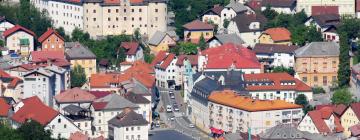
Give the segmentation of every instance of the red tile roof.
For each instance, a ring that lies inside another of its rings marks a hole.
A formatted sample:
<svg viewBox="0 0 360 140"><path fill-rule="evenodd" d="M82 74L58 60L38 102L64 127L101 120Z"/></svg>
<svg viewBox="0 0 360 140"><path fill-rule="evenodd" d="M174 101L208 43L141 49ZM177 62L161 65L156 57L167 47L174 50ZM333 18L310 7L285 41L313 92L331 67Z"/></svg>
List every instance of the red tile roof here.
<svg viewBox="0 0 360 140"><path fill-rule="evenodd" d="M337 105L329 104L327 105L316 105L315 108L317 110L319 110L325 107L330 107L332 108L334 113L338 116L340 116L346 111L347 107L346 105L342 104Z"/></svg>
<svg viewBox="0 0 360 140"><path fill-rule="evenodd" d="M348 129L351 131L351 136L358 137L360 134L360 124L357 124L352 126Z"/></svg>
<svg viewBox="0 0 360 140"><path fill-rule="evenodd" d="M65 59L65 57L64 52L60 51L35 51L31 52L31 55L32 61L41 61L49 59Z"/></svg>
<svg viewBox="0 0 360 140"><path fill-rule="evenodd" d="M245 4L253 10L257 10L261 9L262 3L261 5L261 0L251 0L249 1Z"/></svg>
<svg viewBox="0 0 360 140"><path fill-rule="evenodd" d="M87 102L91 102L95 100L97 98L94 95L88 92L77 87L75 88L74 88L66 90L55 96L55 100L59 103L76 103Z"/></svg>
<svg viewBox="0 0 360 140"><path fill-rule="evenodd" d="M89 138L89 136L82 133L78 131L74 133L69 134L71 135L70 136L69 140L104 140L106 139L102 136L101 136L94 138Z"/></svg>
<svg viewBox="0 0 360 140"><path fill-rule="evenodd" d="M122 42L120 46L124 48L126 52L127 55L135 55L138 49L139 46L140 48L139 43L135 42Z"/></svg>
<svg viewBox="0 0 360 140"><path fill-rule="evenodd" d="M108 88L112 87L109 85L114 84L118 84L124 81L129 81L133 79L133 78L138 81L142 84L148 88L150 88L154 86L155 82L155 78L153 75L146 73L142 73L131 71L133 72L127 72L123 74L117 73L106 73L92 74L90 78L90 84L91 88Z"/></svg>
<svg viewBox="0 0 360 140"><path fill-rule="evenodd" d="M319 110L317 110L309 111L308 114L314 124L319 132L322 133L328 133L333 132L325 122L325 120L327 120L332 116L330 115L334 115L335 131L337 132L341 132L345 129L341 126L339 118L333 114L333 109L330 107L324 107Z"/></svg>
<svg viewBox="0 0 360 140"><path fill-rule="evenodd" d="M90 93L96 97L96 99L98 99L106 96L112 93L108 91L89 91Z"/></svg>
<svg viewBox="0 0 360 140"><path fill-rule="evenodd" d="M145 63L147 62L142 61L138 60L140 61L136 61L130 65L132 66L123 72L126 73L141 74L153 74L155 73L153 68L151 64Z"/></svg>
<svg viewBox="0 0 360 140"><path fill-rule="evenodd" d="M359 120L360 118L360 103L354 103L350 104L350 106L353 111Z"/></svg>
<svg viewBox="0 0 360 140"><path fill-rule="evenodd" d="M185 29L190 30L213 30L214 28L214 26L210 24L205 23L199 20L195 20L191 22L184 25L183 26Z"/></svg>
<svg viewBox="0 0 360 140"><path fill-rule="evenodd" d="M281 27L277 27L279 28L270 28L264 31L264 34L268 34L272 39L274 42L283 41L290 41L291 39L291 35L290 31L285 28Z"/></svg>
<svg viewBox="0 0 360 140"><path fill-rule="evenodd" d="M16 112L15 112L11 118L13 120L19 123L23 123L27 120L29 119L34 120L38 122L44 126L46 125L54 119L59 113L60 112L58 112L50 107L49 107L42 103L40 99L36 96L34 96L32 97L21 100L25 104Z"/></svg>
<svg viewBox="0 0 360 140"><path fill-rule="evenodd" d="M50 28L38 38L38 41L41 43L44 41L53 34L54 34L59 38L64 41L65 41L63 37L53 29L51 28Z"/></svg>
<svg viewBox="0 0 360 140"><path fill-rule="evenodd" d="M24 82L22 80L16 77L12 77L12 79L10 83L8 84L8 88L11 88L12 89L16 87L19 83Z"/></svg>
<svg viewBox="0 0 360 140"><path fill-rule="evenodd" d="M311 15L316 15L331 14L339 14L339 10L338 6L313 6L311 7L312 11Z"/></svg>
<svg viewBox="0 0 360 140"><path fill-rule="evenodd" d="M198 55L179 55L177 60L176 65L181 66L183 66L183 61L186 59L188 59L190 62L192 66L197 66L198 64Z"/></svg>
<svg viewBox="0 0 360 140"><path fill-rule="evenodd" d="M0 98L0 116L3 117L7 117L8 116L8 112L11 106L8 104L7 103L4 98Z"/></svg>
<svg viewBox="0 0 360 140"><path fill-rule="evenodd" d="M130 3L135 4L139 3L143 3L145 1L143 0L130 0Z"/></svg>
<svg viewBox="0 0 360 140"><path fill-rule="evenodd" d="M201 55L203 55L207 56L208 60L206 65L204 66L208 69L227 69L231 67L233 65L238 69L260 69L261 66L254 52L242 46L233 44L232 43L228 43L221 46L213 48L209 48L201 52Z"/></svg>
<svg viewBox="0 0 360 140"><path fill-rule="evenodd" d="M10 78L12 76L3 70L1 69L0 69L0 77L3 78Z"/></svg>
<svg viewBox="0 0 360 140"><path fill-rule="evenodd" d="M36 36L35 33L28 29L26 29L26 28L19 25L15 25L14 27L7 30L3 32L3 35L5 38L14 33L18 31L23 31L35 37Z"/></svg>
<svg viewBox="0 0 360 140"><path fill-rule="evenodd" d="M106 102L93 102L92 106L93 106L95 110L101 110L105 108L108 103Z"/></svg>
<svg viewBox="0 0 360 140"><path fill-rule="evenodd" d="M360 0L356 0L355 4L356 2L356 6L355 10L356 12L360 12Z"/></svg>
<svg viewBox="0 0 360 140"><path fill-rule="evenodd" d="M245 74L244 76L244 80L248 82L272 82L275 84L263 85L248 85L246 88L246 90L251 91L258 91L277 90L286 90L305 91L312 91L311 87L307 85L301 81L295 78L287 73L262 73L258 74ZM282 80L284 82L290 83L288 82L293 82L296 84L294 85L281 85Z"/></svg>
<svg viewBox="0 0 360 140"><path fill-rule="evenodd" d="M153 66L154 66L159 63L165 59L167 55L165 51L159 51L156 56L153 60L151 64Z"/></svg>
<svg viewBox="0 0 360 140"><path fill-rule="evenodd" d="M151 65L158 68L162 69L166 69L171 63L175 58L176 57L175 54L169 53L163 52L165 51L160 51L152 62L152 64Z"/></svg>
<svg viewBox="0 0 360 140"><path fill-rule="evenodd" d="M104 3L107 4L120 4L120 0L104 0Z"/></svg>

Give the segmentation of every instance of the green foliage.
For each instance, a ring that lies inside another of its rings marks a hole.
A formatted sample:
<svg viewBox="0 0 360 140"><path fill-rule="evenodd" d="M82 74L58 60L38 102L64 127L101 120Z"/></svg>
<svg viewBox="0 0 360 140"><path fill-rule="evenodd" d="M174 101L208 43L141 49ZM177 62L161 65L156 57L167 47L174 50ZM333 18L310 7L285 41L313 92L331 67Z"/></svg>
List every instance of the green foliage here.
<svg viewBox="0 0 360 140"><path fill-rule="evenodd" d="M79 65L75 65L73 69L70 71L71 81L71 87L79 87L83 86L86 82L87 80L86 75L84 69L85 68L83 68Z"/></svg>
<svg viewBox="0 0 360 140"><path fill-rule="evenodd" d="M4 45L5 45L3 40L0 40L0 47L4 47Z"/></svg>
<svg viewBox="0 0 360 140"><path fill-rule="evenodd" d="M224 19L223 23L223 27L226 28L229 26L230 21L228 19Z"/></svg>
<svg viewBox="0 0 360 140"><path fill-rule="evenodd" d="M59 34L60 35L65 39L65 43L66 42L72 41L71 40L70 36L66 35L63 27L62 27L55 29Z"/></svg>
<svg viewBox="0 0 360 140"><path fill-rule="evenodd" d="M348 105L353 102L352 95L348 89L346 88L343 88L336 90L333 95L331 99L332 103L335 104L343 104Z"/></svg>
<svg viewBox="0 0 360 140"><path fill-rule="evenodd" d="M295 102L295 104L302 105L303 107L307 107L309 104L309 103L306 96L304 94L300 94L296 97Z"/></svg>
<svg viewBox="0 0 360 140"><path fill-rule="evenodd" d="M45 130L43 126L39 123L35 121L30 121L23 124L16 130L18 134L23 138L21 139L32 140L52 140L51 135L51 131L49 130Z"/></svg>
<svg viewBox="0 0 360 140"><path fill-rule="evenodd" d="M82 42L82 43L87 41L90 40L90 35L86 32L85 32L80 29L76 27L73 31L71 35L72 37L72 41L75 41Z"/></svg>
<svg viewBox="0 0 360 140"><path fill-rule="evenodd" d="M269 20L273 20L278 14L276 11L271 9L270 5L266 5L266 9L263 11L262 12L263 15Z"/></svg>
<svg viewBox="0 0 360 140"><path fill-rule="evenodd" d="M1 124L0 127L0 139L3 140L7 140L5 139L12 140L20 140L23 138L16 132L17 131L11 128L11 127L7 125Z"/></svg>
<svg viewBox="0 0 360 140"><path fill-rule="evenodd" d="M140 42L141 40L141 36L140 29L138 28L136 28L135 32L134 30L133 38L135 41Z"/></svg>
<svg viewBox="0 0 360 140"><path fill-rule="evenodd" d="M181 42L178 47L179 47L180 51L179 49L180 54L184 54L188 55L197 54L197 47L198 47L197 45L190 42Z"/></svg>
<svg viewBox="0 0 360 140"><path fill-rule="evenodd" d="M306 41L310 42L323 41L321 32L317 31L316 27L314 26L310 26L308 27L307 28Z"/></svg>
<svg viewBox="0 0 360 140"><path fill-rule="evenodd" d="M272 71L274 73L278 73L285 72L291 75L294 75L295 73L295 71L291 68L287 68L283 66L276 66L278 67L274 67Z"/></svg>
<svg viewBox="0 0 360 140"><path fill-rule="evenodd" d="M326 93L324 89L321 87L313 87L312 90L313 94L321 94Z"/></svg>
<svg viewBox="0 0 360 140"><path fill-rule="evenodd" d="M198 45L199 46L201 50L205 50L207 48L206 43L206 41L203 35L204 34L201 34L200 39Z"/></svg>
<svg viewBox="0 0 360 140"><path fill-rule="evenodd" d="M150 51L150 48L146 47L143 47L144 52L143 50L144 54L144 61L147 63L151 63L155 57L155 55L150 53L151 49Z"/></svg>
<svg viewBox="0 0 360 140"><path fill-rule="evenodd" d="M347 87L349 83L350 79L350 73L351 75L350 68L350 58L349 54L350 48L348 42L348 37L346 33L344 32L340 32L340 51L339 62L338 79L338 86L341 87Z"/></svg>

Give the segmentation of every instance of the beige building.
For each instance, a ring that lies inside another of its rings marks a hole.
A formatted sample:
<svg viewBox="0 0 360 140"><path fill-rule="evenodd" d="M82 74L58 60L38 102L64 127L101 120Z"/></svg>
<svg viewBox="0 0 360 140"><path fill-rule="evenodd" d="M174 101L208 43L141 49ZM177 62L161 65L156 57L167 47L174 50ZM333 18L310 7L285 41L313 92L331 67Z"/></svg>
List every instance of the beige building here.
<svg viewBox="0 0 360 140"><path fill-rule="evenodd" d="M337 80L337 75L339 60L339 45L333 42L313 42L300 48L295 51L295 67L296 77L304 82L308 85L313 87L317 86L325 88L332 86Z"/></svg>
<svg viewBox="0 0 360 140"><path fill-rule="evenodd" d="M337 13L341 15L351 15L355 16L355 0L310 0L312 1L306 0L297 0L297 6L296 11L299 11L304 10L305 12L308 16L316 14L314 15L317 15L323 13Z"/></svg>
<svg viewBox="0 0 360 140"><path fill-rule="evenodd" d="M159 0L155 1L135 0L124 1L116 0L85 0L83 5L84 11L84 31L88 32L92 37L99 37L109 35L132 34L137 28L143 36L144 35L150 37L157 31L166 31L167 27L167 5L165 1Z"/></svg>
<svg viewBox="0 0 360 140"><path fill-rule="evenodd" d="M348 137L352 134L351 133L349 129L352 125L353 126L360 123L360 103L352 103L345 111L342 115L340 119L341 119L341 124L344 128L344 134L347 138Z"/></svg>
<svg viewBox="0 0 360 140"><path fill-rule="evenodd" d="M65 45L66 50L65 52L66 58L71 64L71 68L73 68L77 65L80 65L84 70L87 77L88 78L90 78L91 74L95 74L97 72L96 65L97 67L96 61L96 57L94 53L92 53L90 49L85 46L84 46L78 42L66 42Z"/></svg>

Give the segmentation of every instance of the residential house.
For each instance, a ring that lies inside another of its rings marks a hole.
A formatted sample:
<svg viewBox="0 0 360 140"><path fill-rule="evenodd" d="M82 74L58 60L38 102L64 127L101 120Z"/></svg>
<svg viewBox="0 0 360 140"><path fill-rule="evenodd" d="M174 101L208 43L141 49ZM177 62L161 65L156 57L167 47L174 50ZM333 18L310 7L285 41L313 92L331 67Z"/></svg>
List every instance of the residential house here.
<svg viewBox="0 0 360 140"><path fill-rule="evenodd" d="M302 131L306 131L311 133L315 133L325 135L327 135L342 132L344 131L344 129L340 123L340 118L333 113L333 108L329 107L324 107L318 110L309 111L301 121L298 126L298 129Z"/></svg>
<svg viewBox="0 0 360 140"><path fill-rule="evenodd" d="M317 86L325 88L333 85L337 80L337 75L339 60L339 56L340 52L339 49L339 45L333 42L313 42L300 48L295 51L295 67L296 77L304 82L308 85L312 87Z"/></svg>
<svg viewBox="0 0 360 140"><path fill-rule="evenodd" d="M171 34L169 33L171 32L165 32L157 31L150 39L148 43L150 49L152 54L153 53L156 54L161 51L168 51L170 47L174 47L176 44L177 38Z"/></svg>
<svg viewBox="0 0 360 140"><path fill-rule="evenodd" d="M195 20L191 22L184 25L183 24L184 30L184 41L195 43L198 43L201 37L202 35L206 41L207 40L213 37L214 33L214 26L210 24L202 22L203 21L197 20Z"/></svg>
<svg viewBox="0 0 360 140"><path fill-rule="evenodd" d="M234 133L237 131L246 132L250 129L251 134L259 134L265 132L265 130L275 126L279 124L285 124L298 123L301 119L303 114L302 110L302 106L290 103L280 100L263 100L253 99L249 97L241 96L237 93L231 90L224 90L212 92L208 98L209 102L208 107L209 112L210 127L224 130L225 132Z"/></svg>
<svg viewBox="0 0 360 140"><path fill-rule="evenodd" d="M340 23L340 15L336 14L323 14L319 15L313 15L309 17L305 23L306 26L315 26L318 31L322 33L323 37L324 40L329 41L339 42L339 36L336 31L336 30Z"/></svg>
<svg viewBox="0 0 360 140"><path fill-rule="evenodd" d="M11 124L13 128L17 128L19 127L29 119L39 122L41 125L45 127L45 130L50 130L52 133L52 138L65 138L65 139L69 138L71 133L77 131L79 131L79 128L61 114L55 110L50 107L49 107L42 103L42 102L37 96L33 96L28 98L22 100L22 101L15 105L14 109L14 113L11 118Z"/></svg>
<svg viewBox="0 0 360 140"><path fill-rule="evenodd" d="M262 6L261 7L261 11L264 11L267 7L268 6L273 10L277 12L277 13L290 14L295 14L296 12L296 0L265 0L261 2Z"/></svg>
<svg viewBox="0 0 360 140"><path fill-rule="evenodd" d="M12 110L11 105L7 103L5 99L4 98L0 98L0 123L1 125L5 124L8 120L10 110L11 112Z"/></svg>
<svg viewBox="0 0 360 140"><path fill-rule="evenodd" d="M102 72L107 72L108 71L110 67L110 63L108 59L102 59L100 60L98 66L99 64L99 71Z"/></svg>
<svg viewBox="0 0 360 140"><path fill-rule="evenodd" d="M264 65L264 69L266 69L266 70L270 68L282 66L283 67L289 68L293 68L295 64L295 50L300 48L294 45L290 45L272 44L256 44L253 50L256 54L256 55L260 62L261 63Z"/></svg>
<svg viewBox="0 0 360 140"><path fill-rule="evenodd" d="M259 14L242 14L238 15L231 20L227 29L229 33L235 33L239 35L245 42L246 46L251 47L252 47L257 43L259 42L259 38L264 28L263 28L267 21L267 20L263 15Z"/></svg>
<svg viewBox="0 0 360 140"><path fill-rule="evenodd" d="M360 74L359 76L360 72L360 64L355 64L357 65L353 65L351 68L351 72L350 83L351 88L353 92L352 92L355 97L360 98Z"/></svg>
<svg viewBox="0 0 360 140"><path fill-rule="evenodd" d="M9 29L14 27L15 25L15 24L7 19L6 18L5 16L0 16L0 38L2 38L3 34L3 32Z"/></svg>
<svg viewBox="0 0 360 140"><path fill-rule="evenodd" d="M35 50L34 43L35 33L19 25L15 25L15 26L3 32L3 36L5 40L5 44L8 49L10 53L16 53L25 56L29 55L31 52Z"/></svg>
<svg viewBox="0 0 360 140"><path fill-rule="evenodd" d="M125 108L123 112L117 115L110 120L108 121L109 125L109 134L108 138L111 140L133 139L142 140L148 140L148 138L149 122L148 122L143 118L141 114L138 114L133 110L129 108Z"/></svg>
<svg viewBox="0 0 360 140"><path fill-rule="evenodd" d="M344 130L344 132L343 132L346 137L349 137L351 135L350 128L351 127L355 125L359 124L360 120L360 103L351 103L346 109L341 116L341 125L343 126Z"/></svg>
<svg viewBox="0 0 360 140"><path fill-rule="evenodd" d="M358 139L360 135L359 131L360 133L360 124L356 124L356 125L350 127L349 130L351 133L351 138L349 138L349 139L353 138Z"/></svg>
<svg viewBox="0 0 360 140"><path fill-rule="evenodd" d="M153 61L151 65L154 66L155 72L155 76L156 80L155 84L160 87L165 88L169 88L173 86L181 86L182 83L180 83L177 81L176 81L178 74L178 69L176 65L175 66L176 63L178 58L175 55L175 54L164 52L159 52Z"/></svg>
<svg viewBox="0 0 360 140"><path fill-rule="evenodd" d="M93 118L91 117L91 113L89 109L90 108L83 108L79 106L72 104L69 105L64 107L63 110L64 117L65 117L79 128L80 131L87 135L93 134L92 124Z"/></svg>
<svg viewBox="0 0 360 140"><path fill-rule="evenodd" d="M65 45L66 50L65 51L66 59L70 61L71 65L72 69L73 68L78 65L84 68L85 73L88 79L91 75L91 74L95 74L97 72L96 65L97 67L96 60L96 55L87 47L83 45L78 42L66 42Z"/></svg>
<svg viewBox="0 0 360 140"><path fill-rule="evenodd" d="M221 16L220 25L219 27L223 27L224 21L226 20L230 21L230 20L238 15L246 13L248 9L247 8L244 4L241 3L236 1L231 0L229 4L225 6L221 12Z"/></svg>
<svg viewBox="0 0 360 140"><path fill-rule="evenodd" d="M5 98L10 98L16 102L21 101L19 100L23 99L23 80L17 77L14 77L2 70L0 70L0 83L1 87L2 87L0 91L0 95Z"/></svg>
<svg viewBox="0 0 360 140"><path fill-rule="evenodd" d="M270 28L266 30L260 35L259 39L259 43L264 44L281 44L290 45L291 43L291 35L290 31L283 27L278 27L276 28Z"/></svg>
<svg viewBox="0 0 360 140"><path fill-rule="evenodd" d="M93 136L103 136L108 139L109 134L109 130L110 132L113 130L109 129L108 125L108 121L115 117L117 115L121 113L127 108L135 109L135 110L139 108L139 106L127 100L123 97L117 94L110 94L103 97L99 98L94 101L90 110L92 112L93 122L92 124L95 132Z"/></svg>
<svg viewBox="0 0 360 140"><path fill-rule="evenodd" d="M71 133L70 138L67 140L105 140L105 138L101 136L92 138L89 137L89 135L84 134L78 131L77 132Z"/></svg>
<svg viewBox="0 0 360 140"><path fill-rule="evenodd" d="M333 27L330 27L322 32L324 41L332 41L338 43L339 43L340 39L340 38L337 32L337 27L335 26L331 26Z"/></svg>
<svg viewBox="0 0 360 140"><path fill-rule="evenodd" d="M151 100L149 100L144 96L140 94L138 94L131 92L129 92L124 95L124 98L135 104L139 106L139 107L136 112L141 115L142 115L143 119L144 119L151 124L152 120L152 111Z"/></svg>
<svg viewBox="0 0 360 140"><path fill-rule="evenodd" d="M41 44L41 50L44 51L59 51L64 52L65 48L64 43L65 40L58 32L51 28L50 28L38 38L38 40Z"/></svg>
<svg viewBox="0 0 360 140"><path fill-rule="evenodd" d="M347 0L333 1L329 0L325 1L319 0L311 1L311 2L304 0L298 0L297 3L296 11L299 11L304 10L304 11L308 16L313 15L327 13L334 13L342 15L348 15L355 16L355 0Z"/></svg>
<svg viewBox="0 0 360 140"><path fill-rule="evenodd" d="M212 23L216 25L220 25L221 27L221 23L224 21L221 21L221 13L224 8L223 6L219 5L214 5L213 8L210 9L204 12L201 16L202 22L208 23Z"/></svg>
<svg viewBox="0 0 360 140"><path fill-rule="evenodd" d="M218 34L214 36L210 39L207 42L209 48L218 47L228 43L236 44L237 45L242 45L246 43L240 38L240 36L235 33L231 33L233 34Z"/></svg>
<svg viewBox="0 0 360 140"><path fill-rule="evenodd" d="M120 46L120 47L124 48L126 56L126 57L125 61L130 62L134 62L138 60L144 60L144 56L142 47L138 44L140 43L134 42L122 42Z"/></svg>
<svg viewBox="0 0 360 140"><path fill-rule="evenodd" d="M310 87L303 82L295 78L287 73L263 73L259 74L246 74L244 75L244 79L246 83L246 89L252 98L254 98L262 100L283 100L287 102L294 103L295 103L295 100L298 95L302 94L306 96L308 101L314 100L313 99L313 95L311 87Z"/></svg>
<svg viewBox="0 0 360 140"><path fill-rule="evenodd" d="M177 75L176 83L184 83L186 80L188 76L188 75L185 74L188 73L190 71L193 73L197 72L198 60L198 55L179 55L177 60L175 64L177 66L177 70L175 70L179 73Z"/></svg>
<svg viewBox="0 0 360 140"><path fill-rule="evenodd" d="M199 54L198 63L198 71L226 71L230 68L234 69L236 71L241 71L245 73L260 73L261 71L261 66L254 52L240 45L236 45L231 43L228 43L221 46L214 48L209 48L200 52Z"/></svg>

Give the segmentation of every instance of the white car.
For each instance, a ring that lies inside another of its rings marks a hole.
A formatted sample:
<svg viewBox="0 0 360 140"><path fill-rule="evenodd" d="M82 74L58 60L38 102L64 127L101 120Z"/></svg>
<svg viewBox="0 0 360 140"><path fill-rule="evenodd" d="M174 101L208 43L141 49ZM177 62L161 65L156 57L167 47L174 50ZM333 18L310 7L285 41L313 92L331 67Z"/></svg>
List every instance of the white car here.
<svg viewBox="0 0 360 140"><path fill-rule="evenodd" d="M194 124L189 124L190 129L191 128L194 128L195 127Z"/></svg>
<svg viewBox="0 0 360 140"><path fill-rule="evenodd" d="M175 119L175 117L173 116L169 119L172 121L176 120Z"/></svg>
<svg viewBox="0 0 360 140"><path fill-rule="evenodd" d="M176 107L176 109L174 106L174 111L178 112L179 110L180 109Z"/></svg>
<svg viewBox="0 0 360 140"><path fill-rule="evenodd" d="M171 105L167 105L166 107L166 111L169 113L172 112L172 108Z"/></svg>
<svg viewBox="0 0 360 140"><path fill-rule="evenodd" d="M170 96L171 99L175 99L175 96L173 95Z"/></svg>

